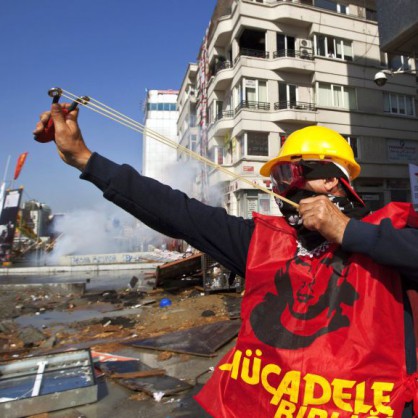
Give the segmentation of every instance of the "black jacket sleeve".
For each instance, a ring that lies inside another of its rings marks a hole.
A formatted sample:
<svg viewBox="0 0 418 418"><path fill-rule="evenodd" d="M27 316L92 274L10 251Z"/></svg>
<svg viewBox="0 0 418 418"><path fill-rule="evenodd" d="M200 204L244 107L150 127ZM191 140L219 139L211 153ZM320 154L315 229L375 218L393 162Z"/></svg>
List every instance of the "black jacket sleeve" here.
<svg viewBox="0 0 418 418"><path fill-rule="evenodd" d="M91 182L103 191L104 197L128 212L148 226L165 235L175 238L184 240L197 249L204 252L235 273L244 276L247 255L249 244L254 227L253 221L229 215L223 208L206 205L195 199L191 199L185 194L153 179L141 175L130 166L116 164L94 152L80 177Z"/></svg>
<svg viewBox="0 0 418 418"><path fill-rule="evenodd" d="M343 237L342 248L347 251L352 252L358 252L369 256L378 263L396 268L401 275L411 280L418 281L418 230L412 228L398 229L394 228L390 219L384 219L379 225L375 225L353 219L351 219L348 224Z"/></svg>

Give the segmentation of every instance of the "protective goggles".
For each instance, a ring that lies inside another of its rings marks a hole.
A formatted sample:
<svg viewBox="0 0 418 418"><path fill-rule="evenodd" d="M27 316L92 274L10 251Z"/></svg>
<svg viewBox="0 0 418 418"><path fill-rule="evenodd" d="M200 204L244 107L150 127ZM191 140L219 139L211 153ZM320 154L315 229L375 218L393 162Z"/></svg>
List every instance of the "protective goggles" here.
<svg viewBox="0 0 418 418"><path fill-rule="evenodd" d="M270 175L272 182L273 186L272 188L274 193L276 193L284 197L292 190L303 188L306 182L306 180L303 175L303 170L302 166L297 163L285 162L281 162L272 167Z"/></svg>
<svg viewBox="0 0 418 418"><path fill-rule="evenodd" d="M300 160L296 162L280 162L273 166L270 174L273 185L273 191L278 194L285 197L291 191L303 188L307 180L311 180L334 177L341 178L348 178L347 174L339 167L335 163L328 161L308 161Z"/></svg>

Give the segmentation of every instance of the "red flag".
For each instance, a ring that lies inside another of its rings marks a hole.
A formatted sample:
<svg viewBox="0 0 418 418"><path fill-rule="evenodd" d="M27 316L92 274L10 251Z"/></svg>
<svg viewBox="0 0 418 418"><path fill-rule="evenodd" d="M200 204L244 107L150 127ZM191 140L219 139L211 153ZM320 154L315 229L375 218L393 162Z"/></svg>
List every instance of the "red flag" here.
<svg viewBox="0 0 418 418"><path fill-rule="evenodd" d="M25 161L28 154L28 152L23 152L19 157L17 161L14 175L14 179L15 181L18 177L20 173Z"/></svg>

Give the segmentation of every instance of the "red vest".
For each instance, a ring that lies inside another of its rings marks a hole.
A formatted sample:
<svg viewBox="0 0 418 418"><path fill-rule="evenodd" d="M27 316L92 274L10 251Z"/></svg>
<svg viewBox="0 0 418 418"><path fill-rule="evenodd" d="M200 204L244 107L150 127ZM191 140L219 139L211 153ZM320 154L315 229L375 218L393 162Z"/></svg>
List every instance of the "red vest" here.
<svg viewBox="0 0 418 418"><path fill-rule="evenodd" d="M220 361L211 378L195 399L215 418L247 418L288 417L296 418L333 417L401 417L405 402L412 401L416 393L416 375L407 375L404 338L404 313L400 278L395 270L377 263L364 255L346 253L336 244L324 245L311 255L299 249L294 229L281 217L272 217L255 214L255 229L248 256L244 297L241 310L242 324L235 347ZM395 227L418 226L418 217L410 204L391 204L367 217L363 220L378 225L383 218L390 218Z"/></svg>

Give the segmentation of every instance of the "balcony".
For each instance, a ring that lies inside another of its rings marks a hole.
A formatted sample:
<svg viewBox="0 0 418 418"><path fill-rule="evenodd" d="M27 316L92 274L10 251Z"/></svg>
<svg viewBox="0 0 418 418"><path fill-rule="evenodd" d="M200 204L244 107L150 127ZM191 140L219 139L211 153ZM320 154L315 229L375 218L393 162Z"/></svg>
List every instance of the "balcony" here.
<svg viewBox="0 0 418 418"><path fill-rule="evenodd" d="M284 50L280 50L273 52L273 70L291 71L301 73L313 73L315 70L314 54L307 49L303 49L299 51L290 49L286 49Z"/></svg>
<svg viewBox="0 0 418 418"><path fill-rule="evenodd" d="M219 61L215 64L214 68L213 75L215 75L220 71L226 69L230 69L231 67L231 63L229 60L225 60L223 61Z"/></svg>
<svg viewBox="0 0 418 418"><path fill-rule="evenodd" d="M215 122L216 122L222 119L228 119L233 118L235 114L234 110L226 110L228 111L223 111L218 113L215 118Z"/></svg>
<svg viewBox="0 0 418 418"><path fill-rule="evenodd" d="M234 124L235 110L227 110L218 113L209 128L209 136L216 136L223 135L229 131L233 128Z"/></svg>
<svg viewBox="0 0 418 418"><path fill-rule="evenodd" d="M235 109L235 113L242 109L249 109L260 110L269 111L271 106L270 107L270 103L266 102L242 100L239 104Z"/></svg>
<svg viewBox="0 0 418 418"><path fill-rule="evenodd" d="M282 121L306 123L308 124L316 122L316 112L317 108L315 104L310 102L292 101L281 101L274 103L274 109L275 111L273 119L277 122L284 122Z"/></svg>
<svg viewBox="0 0 418 418"><path fill-rule="evenodd" d="M231 61L227 60L223 61L218 61L213 67L212 73L213 75L210 80L209 87L211 91L216 90L224 90L228 89L233 78L234 73Z"/></svg>
<svg viewBox="0 0 418 418"><path fill-rule="evenodd" d="M307 102L293 101L279 101L274 104L274 110L291 109L303 110L312 111L316 111L317 109L314 103Z"/></svg>
<svg viewBox="0 0 418 418"><path fill-rule="evenodd" d="M269 52L267 52L263 50L252 49L246 48L240 48L239 52L237 56L234 61L234 65L236 63L238 59L242 56L265 59L269 59Z"/></svg>

